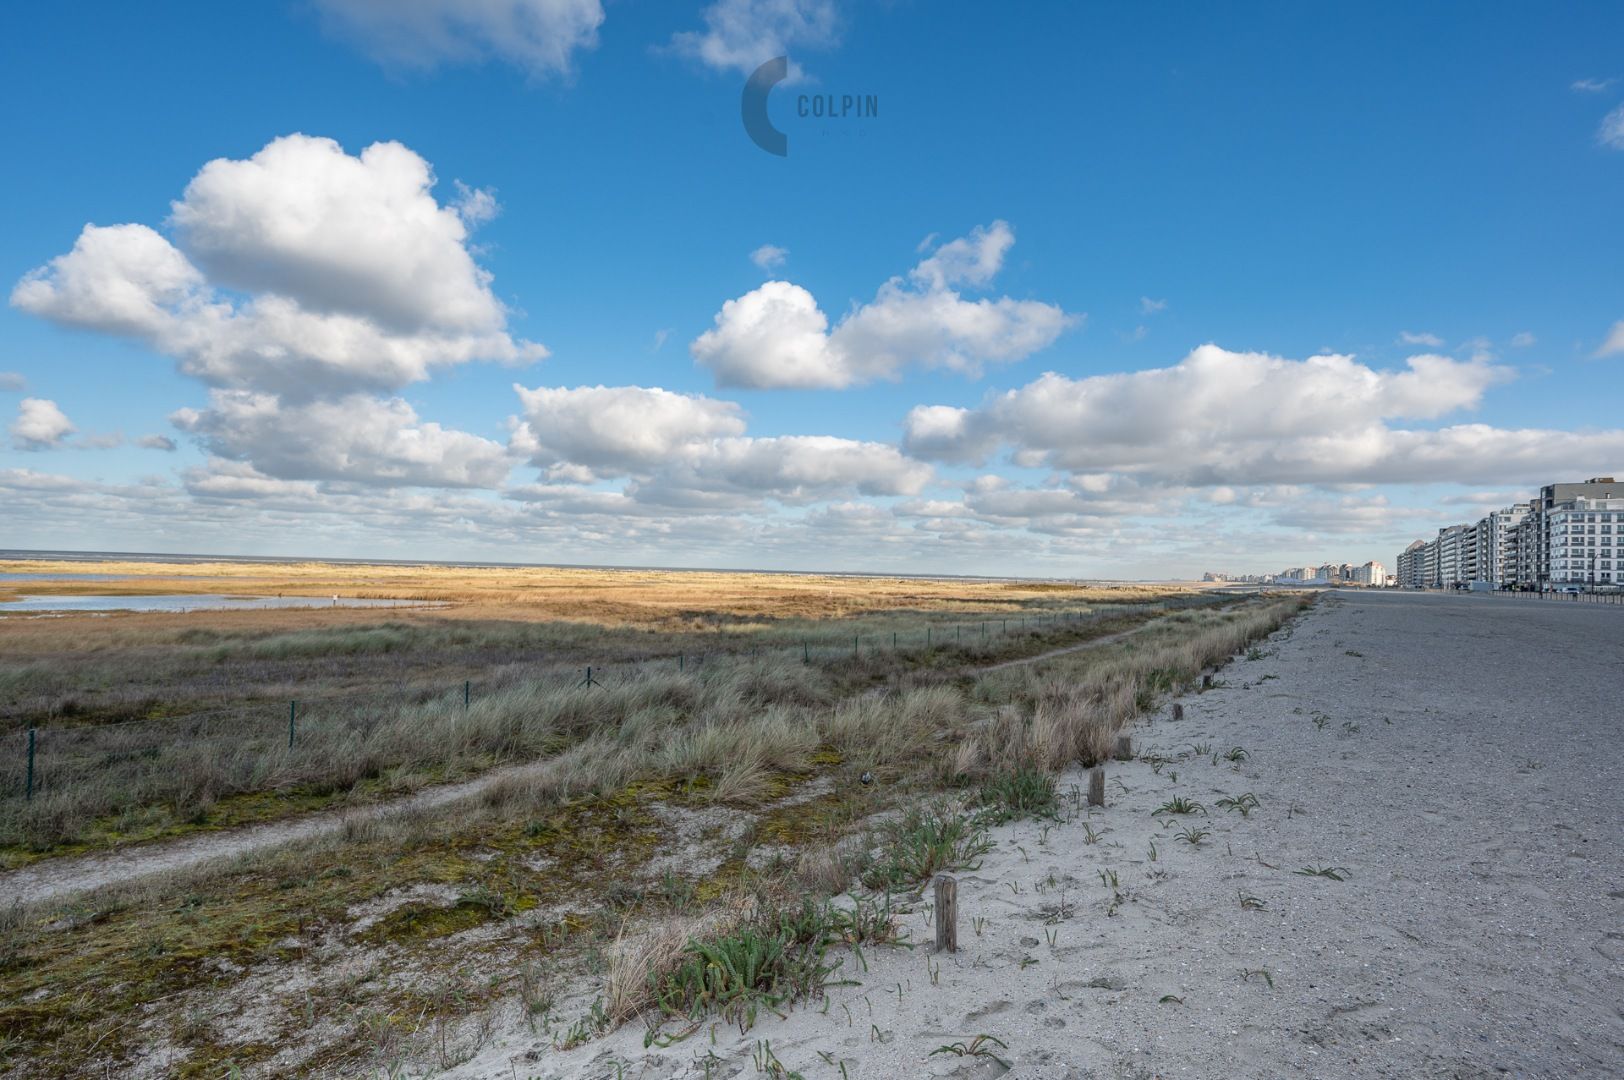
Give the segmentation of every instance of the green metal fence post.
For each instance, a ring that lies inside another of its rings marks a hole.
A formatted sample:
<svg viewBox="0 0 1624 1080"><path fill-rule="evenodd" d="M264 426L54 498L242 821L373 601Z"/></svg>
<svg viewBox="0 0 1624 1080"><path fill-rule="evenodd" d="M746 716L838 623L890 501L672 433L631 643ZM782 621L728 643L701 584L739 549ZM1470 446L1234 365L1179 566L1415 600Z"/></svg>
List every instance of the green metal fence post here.
<svg viewBox="0 0 1624 1080"><path fill-rule="evenodd" d="M679 654L679 672L685 670L685 654Z"/></svg>
<svg viewBox="0 0 1624 1080"><path fill-rule="evenodd" d="M464 695L464 702L465 712L469 708L471 696L471 680L465 680Z"/></svg>
<svg viewBox="0 0 1624 1080"><path fill-rule="evenodd" d="M803 640L803 663L809 663L810 659L809 654L809 645L807 641Z"/></svg>
<svg viewBox="0 0 1624 1080"><path fill-rule="evenodd" d="M296 701L290 701L288 736L288 746L290 750L294 747L295 740L296 720Z"/></svg>
<svg viewBox="0 0 1624 1080"><path fill-rule="evenodd" d="M28 731L27 760L26 801L31 801L34 787L36 731L32 726Z"/></svg>
<svg viewBox="0 0 1624 1080"><path fill-rule="evenodd" d="M854 634L854 659L859 655L859 639L858 635Z"/></svg>

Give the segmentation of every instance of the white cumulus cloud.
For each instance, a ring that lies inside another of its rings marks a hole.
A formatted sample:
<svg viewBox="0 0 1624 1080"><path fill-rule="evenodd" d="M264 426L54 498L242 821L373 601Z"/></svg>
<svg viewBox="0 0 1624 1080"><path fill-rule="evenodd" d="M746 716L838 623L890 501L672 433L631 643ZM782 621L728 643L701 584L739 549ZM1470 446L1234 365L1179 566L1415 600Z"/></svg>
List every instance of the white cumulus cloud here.
<svg viewBox="0 0 1624 1080"><path fill-rule="evenodd" d="M400 143L377 143L352 156L331 140L292 134L273 141L249 159L206 163L171 209L174 243L146 224L86 225L71 250L26 275L12 290L12 305L63 325L134 338L175 359L180 370L214 387L208 409L178 413L182 425L224 459L246 462L271 478L342 480L380 484L482 485L499 483L507 467L504 448L491 441L424 422L399 398L376 396L428 378L436 368L476 361L521 363L545 357L544 347L509 335L507 313L469 247L469 226L495 214L494 196L462 185L453 205L441 205L431 192L436 180L427 162Z"/></svg>
<svg viewBox="0 0 1624 1080"><path fill-rule="evenodd" d="M1624 319L1614 323L1604 341L1598 348L1593 355L1598 358L1616 355L1624 353Z"/></svg>
<svg viewBox="0 0 1624 1080"><path fill-rule="evenodd" d="M788 252L785 248L771 244L764 244L752 252L750 256L751 260L755 265L764 270L771 270L780 266L785 262Z"/></svg>
<svg viewBox="0 0 1624 1080"><path fill-rule="evenodd" d="M399 398L381 399L360 393L336 399L289 404L274 395L241 390L215 390L206 409L180 409L170 419L180 429L197 437L207 450L221 458L251 465L256 472L278 480L344 481L381 486L494 487L502 482L512 462L502 444L420 419L408 403Z"/></svg>
<svg viewBox="0 0 1624 1080"><path fill-rule="evenodd" d="M467 63L495 59L516 65L536 76L570 72L575 51L594 48L604 16L601 0L314 0L328 30L361 46L369 55L389 66L428 68L444 62Z"/></svg>
<svg viewBox="0 0 1624 1080"><path fill-rule="evenodd" d="M515 430L514 444L541 468L572 464L617 475L657 467L676 452L720 437L744 434L745 424L741 409L735 403L641 386L545 387L530 389L515 385L525 416Z"/></svg>
<svg viewBox="0 0 1624 1080"><path fill-rule="evenodd" d="M1423 346L1431 348L1441 348L1445 343L1442 338L1429 332L1415 332L1404 330L1399 333L1399 343L1403 344Z"/></svg>
<svg viewBox="0 0 1624 1080"><path fill-rule="evenodd" d="M178 246L145 225L86 226L71 251L24 276L11 293L13 306L66 325L137 338L176 358L182 371L215 385L268 390L294 397L314 397L362 389L393 389L428 377L432 368L482 360L521 362L543 358L546 349L507 334L505 309L490 290L490 276L473 262L462 217L432 197L433 173L419 156L397 143L377 144L352 157L330 140L296 135L280 138L246 161L217 160L206 165L172 209ZM225 288L249 294L237 300Z"/></svg>
<svg viewBox="0 0 1624 1080"><path fill-rule="evenodd" d="M17 416L8 428L15 449L24 450L43 450L59 447L65 438L78 430L53 400L29 397L22 399Z"/></svg>
<svg viewBox="0 0 1624 1080"><path fill-rule="evenodd" d="M1117 474L1155 485L1228 486L1275 483L1483 483L1583 471L1620 456L1624 431L1574 433L1532 429L1508 430L1470 423L1435 429L1408 429L1395 421L1426 421L1476 407L1489 389L1512 378L1511 369L1480 359L1461 360L1435 355L1412 356L1402 370L1375 370L1347 356L1321 355L1298 361L1257 353L1237 353L1206 344L1172 367L1075 379L1051 372L1021 388L994 396L977 409L921 405L907 417L905 446L915 457L977 463L1006 446L1020 465L1061 469L1073 474Z"/></svg>
<svg viewBox="0 0 1624 1080"><path fill-rule="evenodd" d="M1597 131L1597 140L1599 144L1612 149L1624 150L1624 105L1620 105L1607 114L1603 119Z"/></svg>
<svg viewBox="0 0 1624 1080"><path fill-rule="evenodd" d="M796 47L823 47L835 42L838 27L837 10L832 0L718 0L702 12L705 30L676 33L671 43L676 50L714 69L749 74L767 60L790 53Z"/></svg>
<svg viewBox="0 0 1624 1080"><path fill-rule="evenodd" d="M932 477L932 469L887 444L824 436L747 437L742 412L736 404L706 397L637 386L527 389L516 385L524 414L513 422L512 449L523 454L552 481L582 483L617 477L630 478L624 495L636 503L675 506L742 506L763 496L796 503L854 493L873 495L916 495Z"/></svg>
<svg viewBox="0 0 1624 1080"><path fill-rule="evenodd" d="M1013 231L1001 220L941 246L917 264L905 278L892 278L881 286L874 300L851 310L833 329L810 291L787 281L770 281L739 298L725 302L712 327L689 346L695 360L712 371L720 385L763 388L840 388L881 379L895 379L908 364L946 368L976 375L985 363L1017 361L1047 346L1080 319L1049 303L1008 298L966 300L957 286L985 287L996 275L1013 240Z"/></svg>

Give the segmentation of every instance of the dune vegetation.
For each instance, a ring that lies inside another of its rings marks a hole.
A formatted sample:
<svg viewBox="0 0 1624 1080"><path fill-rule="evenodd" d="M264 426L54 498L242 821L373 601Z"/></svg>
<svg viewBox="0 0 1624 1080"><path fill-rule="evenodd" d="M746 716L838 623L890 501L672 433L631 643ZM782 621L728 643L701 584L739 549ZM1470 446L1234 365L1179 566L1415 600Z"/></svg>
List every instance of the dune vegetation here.
<svg viewBox="0 0 1624 1080"><path fill-rule="evenodd" d="M557 1047L577 1046L628 1020L684 1026L714 1015L735 1023L812 996L847 951L888 944L888 913L939 870L974 863L988 822L1058 812L1071 796L1054 790L1055 771L1108 758L1117 729L1165 693L1186 688L1286 622L1306 600L1166 593L1102 605L1082 595L1047 592L984 606L894 608L817 621L794 617L712 629L694 652L684 629L535 623L568 660L483 673L477 697L442 685L459 634L475 655L512 645L512 626L485 632L439 616L366 626L213 630L162 643L192 665L195 651L248 678L265 664L338 664L337 658L424 657L440 688L403 665L394 702L312 709L308 739L251 753L200 729L184 751L120 758L104 723L61 715L104 766L22 814L7 801L6 836L14 851L40 858L130 835L225 825L232 804L279 800L281 812L374 800L436 780L503 770L469 797L435 808L353 813L341 830L236 860L109 886L94 893L11 911L0 928L4 1060L63 1074L338 1075L451 1065L475 1052L497 1025L519 1023ZM590 687L571 669L587 650L618 657ZM736 961L752 976L713 982ZM112 647L96 663L129 663Z"/></svg>

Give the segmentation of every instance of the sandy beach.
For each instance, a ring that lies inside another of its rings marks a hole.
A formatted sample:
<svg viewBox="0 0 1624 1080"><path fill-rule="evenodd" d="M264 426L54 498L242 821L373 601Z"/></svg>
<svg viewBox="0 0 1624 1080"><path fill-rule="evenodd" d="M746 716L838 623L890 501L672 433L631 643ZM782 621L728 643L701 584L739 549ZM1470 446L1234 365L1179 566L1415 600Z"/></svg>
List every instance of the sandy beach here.
<svg viewBox="0 0 1624 1080"><path fill-rule="evenodd" d="M928 897L901 917L915 947L846 955L841 975L854 983L746 1031L717 1021L666 1047L647 1046L640 1022L565 1053L515 1020L504 1020L480 1054L451 1074L466 1077L1042 1077L1611 1077L1624 1073L1624 844L1621 834L1620 672L1624 670L1624 608L1481 597L1342 592L1327 598L1264 646L1261 657L1233 662L1212 691L1182 698L1183 720L1173 721L1171 700L1132 731L1138 760L1107 765L1107 806L1090 810L1069 800L1065 820L1000 827L981 866L958 873L959 952L933 953ZM589 1007L590 990L559 1003L560 1016ZM1178 797L1202 805L1190 814L1157 811ZM1219 805L1250 793L1256 801L1246 814ZM1085 774L1062 776L1062 790L1086 789Z"/></svg>

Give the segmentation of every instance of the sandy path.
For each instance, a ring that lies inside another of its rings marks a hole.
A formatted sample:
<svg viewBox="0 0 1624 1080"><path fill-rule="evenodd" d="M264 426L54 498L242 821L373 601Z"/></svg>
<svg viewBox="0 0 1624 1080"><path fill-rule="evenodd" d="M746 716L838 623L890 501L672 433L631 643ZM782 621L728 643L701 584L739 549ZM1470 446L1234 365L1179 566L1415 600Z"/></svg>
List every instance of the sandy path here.
<svg viewBox="0 0 1624 1080"><path fill-rule="evenodd" d="M980 674L1039 662L1084 650L1105 646L1129 637L1145 627L1141 626L1072 645L1052 650L1033 656L1000 662L973 669L973 673Z"/></svg>
<svg viewBox="0 0 1624 1080"><path fill-rule="evenodd" d="M565 1054L513 1022L455 1076L653 1078L752 1076L763 1039L786 1068L810 1077L995 1077L1005 1072L995 1061L930 1053L984 1033L1003 1040L1012 1078L1624 1076L1624 838L1620 834L1619 673L1624 662L1624 619L1617 608L1528 604L1482 597L1342 594L1311 611L1259 661L1234 663L1224 689L1186 699L1182 722L1164 712L1135 730L1139 749L1178 758L1156 770L1143 760L1109 766L1108 807L1044 830L1031 822L994 831L998 846L979 868L959 875L960 952L936 957L928 949L868 951L865 969L848 959L843 974L859 982L743 1034L725 1022L667 1048L646 1048L639 1023ZM1211 813L1174 820L1152 813L1176 794L1203 802ZM1248 818L1221 810L1215 800L1251 791L1261 802ZM931 939L924 905L904 919L915 941ZM1175 838L1183 825L1212 830L1198 848ZM1319 866L1348 868L1343 881L1293 872ZM591 1003L583 996L559 1004L566 1025ZM1238 745L1250 755L1237 762L1211 757Z"/></svg>
<svg viewBox="0 0 1624 1080"><path fill-rule="evenodd" d="M540 762L503 767L462 783L435 786L408 797L355 808L315 812L292 819L150 843L81 856L50 859L0 874L0 907L18 903L37 903L148 875L192 867L209 860L226 859L291 842L318 837L342 829L346 820L358 814L373 814L417 808L431 808L482 793L486 788L536 767ZM976 674L1035 663L1070 653L1109 644L1137 632L1136 628L1036 655L972 669Z"/></svg>
<svg viewBox="0 0 1624 1080"><path fill-rule="evenodd" d="M536 766L531 763L501 768L462 783L435 786L397 800L348 809L323 811L287 820L223 831L202 833L167 841L160 841L84 856L50 859L0 874L0 906L43 901L151 874L186 868L214 859L227 859L285 843L317 837L343 828L346 820L355 816L418 808L431 808L480 793L488 786Z"/></svg>

